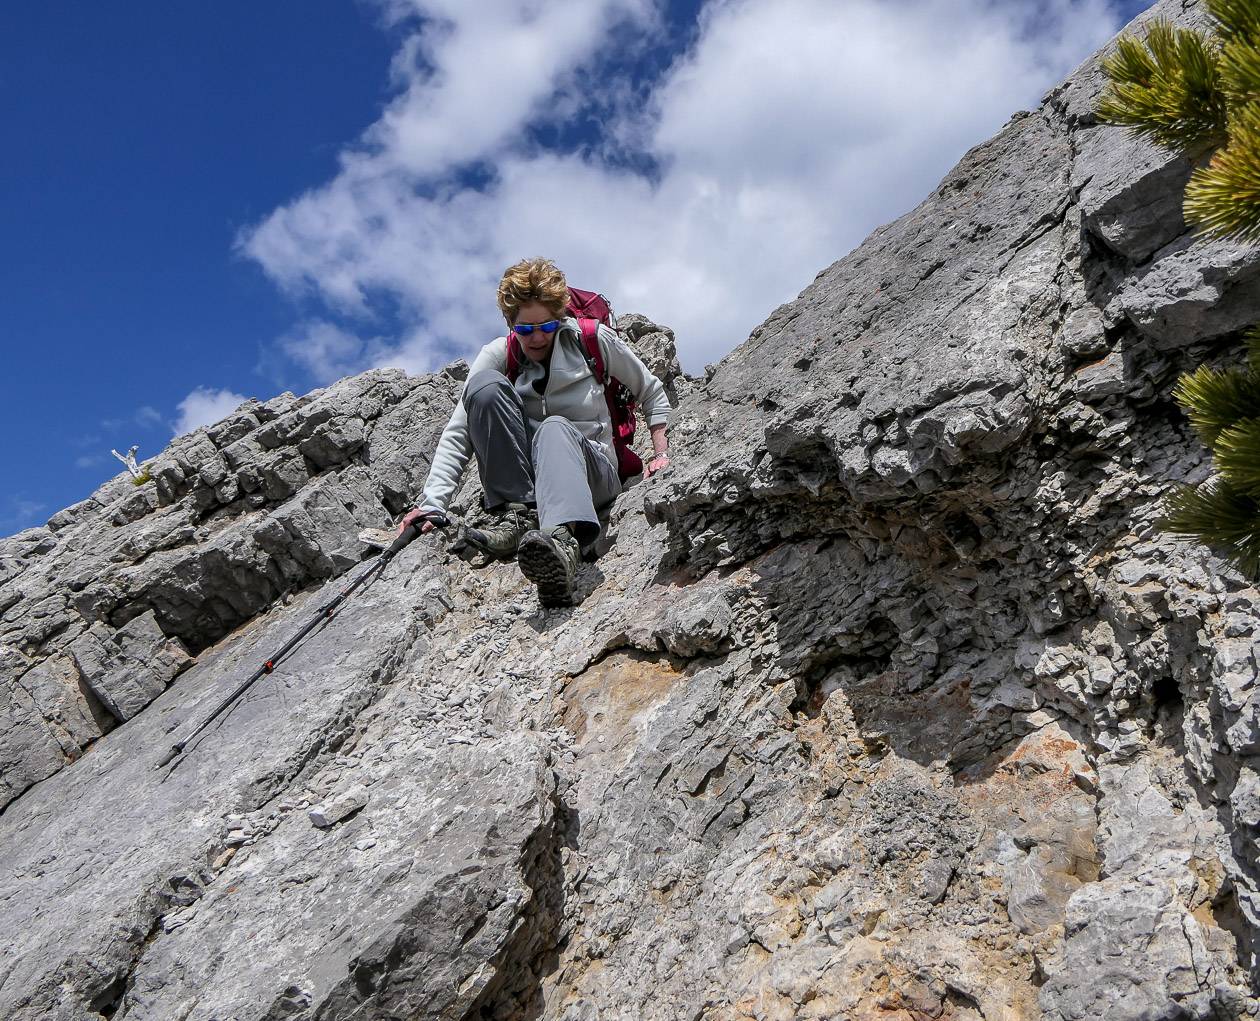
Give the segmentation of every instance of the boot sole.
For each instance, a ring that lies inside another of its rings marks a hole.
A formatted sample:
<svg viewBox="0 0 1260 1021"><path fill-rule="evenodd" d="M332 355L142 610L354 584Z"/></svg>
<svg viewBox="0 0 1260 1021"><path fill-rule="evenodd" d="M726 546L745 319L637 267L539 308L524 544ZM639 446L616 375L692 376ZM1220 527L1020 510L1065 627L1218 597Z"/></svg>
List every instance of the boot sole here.
<svg viewBox="0 0 1260 1021"><path fill-rule="evenodd" d="M540 536L536 539L527 535L522 541L517 552L517 559L523 575L537 587L540 604L545 607L572 606L572 588L567 578L563 561L546 540Z"/></svg>

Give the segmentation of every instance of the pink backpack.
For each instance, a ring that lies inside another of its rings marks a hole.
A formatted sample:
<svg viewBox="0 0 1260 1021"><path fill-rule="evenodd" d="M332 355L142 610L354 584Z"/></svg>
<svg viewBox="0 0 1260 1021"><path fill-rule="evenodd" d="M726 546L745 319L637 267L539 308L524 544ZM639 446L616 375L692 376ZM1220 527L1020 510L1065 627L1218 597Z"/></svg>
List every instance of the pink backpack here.
<svg viewBox="0 0 1260 1021"><path fill-rule="evenodd" d="M631 448L636 430L635 399L629 388L607 372L598 342L597 331L601 323L615 330L611 306L605 297L597 293L570 288L570 300L566 311L578 319L581 329L584 357L593 376L601 382L611 419L619 476L622 483L643 471L642 461ZM515 384L524 356L515 333L509 330L507 342L507 377Z"/></svg>

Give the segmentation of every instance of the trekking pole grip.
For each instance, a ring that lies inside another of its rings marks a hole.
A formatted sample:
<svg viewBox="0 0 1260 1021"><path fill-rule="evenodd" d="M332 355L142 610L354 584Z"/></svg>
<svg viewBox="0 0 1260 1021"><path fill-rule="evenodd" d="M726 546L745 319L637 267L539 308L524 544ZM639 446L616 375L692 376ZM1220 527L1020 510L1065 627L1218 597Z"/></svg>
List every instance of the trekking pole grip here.
<svg viewBox="0 0 1260 1021"><path fill-rule="evenodd" d="M408 526L394 541L385 552L385 559L392 557L417 538L420 533L420 522L425 521L431 522L435 528L445 528L449 523L449 518L443 513L436 511L430 511Z"/></svg>
<svg viewBox="0 0 1260 1021"><path fill-rule="evenodd" d="M386 558L392 557L399 552L417 537L419 533L419 527L415 524L411 524L405 529L398 536L388 548L385 554Z"/></svg>

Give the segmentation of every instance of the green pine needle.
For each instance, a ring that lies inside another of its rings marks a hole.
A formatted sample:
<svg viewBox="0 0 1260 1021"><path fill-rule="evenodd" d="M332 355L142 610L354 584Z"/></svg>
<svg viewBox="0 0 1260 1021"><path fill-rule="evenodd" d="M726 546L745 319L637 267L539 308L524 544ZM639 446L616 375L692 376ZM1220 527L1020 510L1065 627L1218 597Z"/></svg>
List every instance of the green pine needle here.
<svg viewBox="0 0 1260 1021"><path fill-rule="evenodd" d="M1206 366L1202 366L1182 376L1172 391L1172 396L1186 411L1194 429L1206 446L1213 449L1221 432L1243 419L1260 417L1260 379L1248 369L1234 368L1219 371Z"/></svg>
<svg viewBox="0 0 1260 1021"><path fill-rule="evenodd" d="M1220 432L1214 450L1214 459L1217 468L1234 489L1254 499L1260 498L1260 419L1253 418L1240 421Z"/></svg>
<svg viewBox="0 0 1260 1021"><path fill-rule="evenodd" d="M1230 142L1215 154L1207 167L1195 170L1186 188L1183 209L1187 222L1197 225L1202 233L1212 237L1233 239L1249 243L1260 240L1260 103L1250 103L1237 110L1229 121Z"/></svg>
<svg viewBox="0 0 1260 1021"><path fill-rule="evenodd" d="M1224 556L1253 577L1260 572L1260 504L1250 497L1234 489L1227 480L1219 478L1197 487L1181 486L1170 493L1165 502L1165 514L1159 525L1166 531L1189 536L1221 551Z"/></svg>
<svg viewBox="0 0 1260 1021"><path fill-rule="evenodd" d="M1215 30L1218 35L1227 40L1243 36L1260 36L1260 5L1254 0L1206 0L1206 7L1215 23Z"/></svg>
<svg viewBox="0 0 1260 1021"><path fill-rule="evenodd" d="M1247 330L1244 334L1244 338L1246 345L1248 367L1253 374L1260 378L1260 325L1256 325Z"/></svg>
<svg viewBox="0 0 1260 1021"><path fill-rule="evenodd" d="M1117 50L1103 60L1103 70L1112 81L1149 86L1159 73L1159 69L1154 60L1151 53L1143 43L1133 36L1122 36L1116 40Z"/></svg>
<svg viewBox="0 0 1260 1021"><path fill-rule="evenodd" d="M1181 153L1221 143L1226 136L1226 104L1218 67L1219 54L1214 43L1195 31L1177 28L1162 19L1152 22L1144 42L1132 37L1121 37L1115 52L1105 59L1102 67L1110 80L1096 108L1100 119L1128 127L1137 134L1149 136L1156 144Z"/></svg>
<svg viewBox="0 0 1260 1021"><path fill-rule="evenodd" d="M1218 63L1221 87L1231 108L1260 100L1260 49L1255 38L1247 35L1230 40L1223 46Z"/></svg>

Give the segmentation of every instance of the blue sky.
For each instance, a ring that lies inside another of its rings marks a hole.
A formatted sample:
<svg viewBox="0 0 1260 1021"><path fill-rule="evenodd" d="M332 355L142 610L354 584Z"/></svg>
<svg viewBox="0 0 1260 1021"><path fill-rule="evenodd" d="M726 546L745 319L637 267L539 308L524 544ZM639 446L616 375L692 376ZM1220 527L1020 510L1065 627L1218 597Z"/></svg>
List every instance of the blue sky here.
<svg viewBox="0 0 1260 1021"><path fill-rule="evenodd" d="M694 371L733 348L767 314L873 228L915 204L964 151L1038 96L1146 4L1087 0L701 0L478 0L251 0L133 0L124 4L8 4L0 18L0 113L8 146L0 171L0 337L5 481L0 490L0 535L37 524L117 473L110 447L155 456L176 431L224 414L239 397L304 391L350 372L388 363L421 372L473 351L494 333L493 284L505 264L524 255L552 254L576 284L605 290L622 310L640 310L677 328L684 362ZM740 284L754 257L759 287Z"/></svg>

